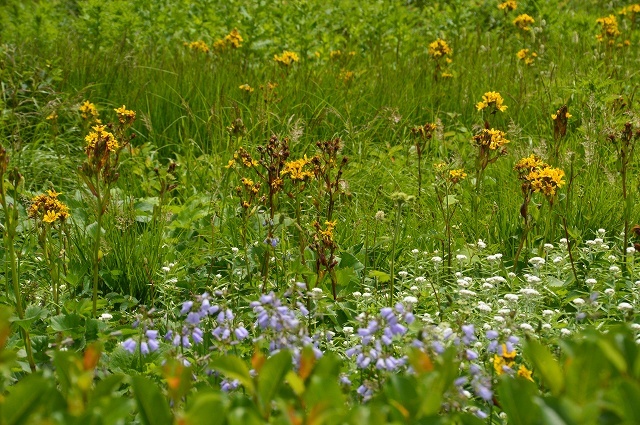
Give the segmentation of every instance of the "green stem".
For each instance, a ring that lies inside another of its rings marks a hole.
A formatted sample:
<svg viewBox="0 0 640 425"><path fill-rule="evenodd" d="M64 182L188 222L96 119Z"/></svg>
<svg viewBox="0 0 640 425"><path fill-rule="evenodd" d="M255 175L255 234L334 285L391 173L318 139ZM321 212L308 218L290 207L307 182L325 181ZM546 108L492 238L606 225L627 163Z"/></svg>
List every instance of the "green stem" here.
<svg viewBox="0 0 640 425"><path fill-rule="evenodd" d="M95 319L97 312L97 299L98 293L99 271L101 232L103 209L102 198L100 194L99 183L96 186L97 210L97 226L94 246L92 272L93 276L93 286L92 299L93 303L92 310L92 315Z"/></svg>
<svg viewBox="0 0 640 425"><path fill-rule="evenodd" d="M16 309L18 313L18 317L22 320L24 320L25 314L22 305L21 294L18 279L17 264L15 250L12 237L8 237L7 241L10 265L11 268L12 282L13 289L16 302ZM36 372L36 367L33 355L29 332L25 329L21 328L22 335L25 345L25 349L29 365L32 372Z"/></svg>

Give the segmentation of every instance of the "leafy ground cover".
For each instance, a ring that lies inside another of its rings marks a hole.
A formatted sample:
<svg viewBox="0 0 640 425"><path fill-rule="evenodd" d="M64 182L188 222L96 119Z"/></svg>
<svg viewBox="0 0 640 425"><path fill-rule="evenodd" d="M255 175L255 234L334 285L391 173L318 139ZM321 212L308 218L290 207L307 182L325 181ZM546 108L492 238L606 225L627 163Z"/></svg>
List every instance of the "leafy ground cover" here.
<svg viewBox="0 0 640 425"><path fill-rule="evenodd" d="M3 233L0 326L0 423L191 424L281 423L540 424L639 423L640 325L636 316L640 299L638 161L633 151L640 135L637 98L640 5L617 1L447 1L236 1L9 1L0 6L0 106L0 221Z"/></svg>

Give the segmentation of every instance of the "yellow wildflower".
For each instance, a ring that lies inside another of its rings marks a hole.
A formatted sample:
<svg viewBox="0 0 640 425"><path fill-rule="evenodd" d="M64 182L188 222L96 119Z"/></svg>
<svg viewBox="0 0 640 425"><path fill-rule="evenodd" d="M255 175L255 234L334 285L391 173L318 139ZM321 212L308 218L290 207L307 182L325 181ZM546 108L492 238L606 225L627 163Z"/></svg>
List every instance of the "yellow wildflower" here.
<svg viewBox="0 0 640 425"><path fill-rule="evenodd" d="M448 56L452 54L452 50L447 43L447 42L442 39L437 39L437 40L429 44L428 48L428 52L431 57L435 59L438 59L444 56Z"/></svg>
<svg viewBox="0 0 640 425"><path fill-rule="evenodd" d="M640 13L640 4L635 4L624 7L619 13L619 14L623 15Z"/></svg>
<svg viewBox="0 0 640 425"><path fill-rule="evenodd" d="M530 25L531 25L536 22L535 21L532 17L527 14L521 14L514 19L513 24L518 28L524 31L529 31L530 29Z"/></svg>
<svg viewBox="0 0 640 425"><path fill-rule="evenodd" d="M451 182L455 184L458 183L466 178L467 176L463 169L455 169L449 171L449 178Z"/></svg>
<svg viewBox="0 0 640 425"><path fill-rule="evenodd" d="M63 203L57 199L60 194L50 189L46 194L37 195L31 200L31 204L28 210L28 217L34 219L40 219L45 223L51 224L57 221L64 222L69 216L68 207Z"/></svg>
<svg viewBox="0 0 640 425"><path fill-rule="evenodd" d="M562 187L566 183L563 179L565 174L563 170L548 166L543 168L533 170L526 176L526 180L530 183L533 192L541 192L546 196L554 196L558 188Z"/></svg>
<svg viewBox="0 0 640 425"><path fill-rule="evenodd" d="M507 106L502 104L504 101L500 93L496 92L488 92L483 95L482 101L477 103L476 106L477 110L482 110L490 106L494 106L496 110L503 112L507 109Z"/></svg>
<svg viewBox="0 0 640 425"><path fill-rule="evenodd" d="M115 137L112 133L105 131L106 126L102 125L96 125L92 127L93 132L89 133L85 138L87 145L85 149L88 155L93 151L102 143L105 143L106 151L111 152L115 152L119 149L119 144Z"/></svg>
<svg viewBox="0 0 640 425"><path fill-rule="evenodd" d="M251 93L255 90L251 86L247 84L244 84L239 86L239 89L248 92L246 93Z"/></svg>
<svg viewBox="0 0 640 425"><path fill-rule="evenodd" d="M532 375L532 371L528 370L524 365L520 365L519 369L518 370L517 375L526 379L532 382L533 382Z"/></svg>
<svg viewBox="0 0 640 425"><path fill-rule="evenodd" d="M297 53L290 51L285 51L279 55L278 54L274 55L274 61L283 65L288 66L295 62L299 62L299 57Z"/></svg>
<svg viewBox="0 0 640 425"><path fill-rule="evenodd" d="M517 8L517 4L515 0L508 0L498 5L498 8L502 10L511 11L515 10Z"/></svg>
<svg viewBox="0 0 640 425"><path fill-rule="evenodd" d="M506 139L506 135L503 131L494 129L483 129L480 133L474 136L472 140L475 145L479 147L483 147L487 148L491 150L496 150L501 147L510 142L510 141Z"/></svg>
<svg viewBox="0 0 640 425"><path fill-rule="evenodd" d="M52 111L46 118L46 120L56 120L58 117L58 115L56 111Z"/></svg>
<svg viewBox="0 0 640 425"><path fill-rule="evenodd" d="M117 113L117 114L119 122L122 124L131 124L136 118L136 112L132 110L127 110L124 104L122 107L113 110Z"/></svg>
<svg viewBox="0 0 640 425"><path fill-rule="evenodd" d="M189 43L185 43L186 46L190 49L194 51L203 53L207 53L210 51L209 47L204 41L200 40L196 41L194 41Z"/></svg>
<svg viewBox="0 0 640 425"><path fill-rule="evenodd" d="M344 83L349 83L354 78L355 74L353 71L341 70L339 77Z"/></svg>
<svg viewBox="0 0 640 425"><path fill-rule="evenodd" d="M601 25L601 33L596 36L597 40L600 41L608 40L610 44L613 44L615 38L619 36L621 33L618 28L617 18L613 15L609 15L608 17L598 18L595 22Z"/></svg>
<svg viewBox="0 0 640 425"><path fill-rule="evenodd" d="M341 50L334 50L330 52L330 59L334 60L339 58L342 54Z"/></svg>
<svg viewBox="0 0 640 425"><path fill-rule="evenodd" d="M282 176L288 175L292 181L301 181L314 178L314 172L305 169L305 165L306 166L312 162L308 159L306 155L304 157L297 160L286 162L280 174Z"/></svg>
<svg viewBox="0 0 640 425"><path fill-rule="evenodd" d="M94 119L98 117L99 115L96 106L92 103L90 101L86 100L79 108L79 112L81 113L81 117L86 120L90 119Z"/></svg>

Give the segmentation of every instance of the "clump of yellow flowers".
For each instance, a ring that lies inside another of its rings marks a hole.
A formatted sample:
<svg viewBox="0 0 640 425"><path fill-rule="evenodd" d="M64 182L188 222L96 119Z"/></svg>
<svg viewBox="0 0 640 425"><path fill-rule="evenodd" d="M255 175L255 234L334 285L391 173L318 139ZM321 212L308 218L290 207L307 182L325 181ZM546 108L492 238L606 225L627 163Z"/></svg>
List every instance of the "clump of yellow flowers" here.
<svg viewBox="0 0 640 425"><path fill-rule="evenodd" d="M610 16L599 18L595 22L601 26L601 30L600 34L596 35L596 39L601 42L607 40L609 44L614 44L615 40L621 33L618 27L617 18L613 15L608 15Z"/></svg>
<svg viewBox="0 0 640 425"><path fill-rule="evenodd" d="M280 54L275 54L274 56L274 60L275 62L286 66L290 66L291 64L295 62L299 62L299 57L297 53L290 51L284 51Z"/></svg>
<svg viewBox="0 0 640 425"><path fill-rule="evenodd" d="M518 59L523 60L526 65L532 65L534 62L535 58L537 58L537 54L536 52L532 52L528 49L524 48L517 52L517 55Z"/></svg>
<svg viewBox="0 0 640 425"><path fill-rule="evenodd" d="M523 31L529 31L530 29L530 25L534 24L536 22L535 21L530 15L526 14L521 14L514 19L513 24L518 28Z"/></svg>
<svg viewBox="0 0 640 425"><path fill-rule="evenodd" d="M428 52L431 57L435 59L439 59L439 58L451 55L453 51L446 41L442 39L438 39L428 45Z"/></svg>
<svg viewBox="0 0 640 425"><path fill-rule="evenodd" d="M231 32L224 37L214 42L213 46L214 50L218 51L222 51L228 49L226 48L237 49L242 46L243 39L238 30L234 28Z"/></svg>
<svg viewBox="0 0 640 425"><path fill-rule="evenodd" d="M55 190L48 190L46 194L37 195L31 200L31 204L28 210L28 217L34 219L38 219L45 223L53 224L57 221L64 222L69 216L68 208L65 204L58 200L59 193L55 192Z"/></svg>
<svg viewBox="0 0 640 425"><path fill-rule="evenodd" d="M565 183L563 179L565 174L563 170L552 167L533 154L517 162L514 168L518 173L520 178L523 182L522 188L524 192L542 193L551 200L557 192L557 189L562 187Z"/></svg>
<svg viewBox="0 0 640 425"><path fill-rule="evenodd" d="M498 5L499 10L512 11L516 9L517 9L517 4L515 0L508 0Z"/></svg>
<svg viewBox="0 0 640 425"><path fill-rule="evenodd" d="M483 110L489 107L495 107L494 113L496 111L504 112L507 108L507 106L503 104L504 100L501 95L497 92L486 92L483 96L481 101L476 104L477 110Z"/></svg>

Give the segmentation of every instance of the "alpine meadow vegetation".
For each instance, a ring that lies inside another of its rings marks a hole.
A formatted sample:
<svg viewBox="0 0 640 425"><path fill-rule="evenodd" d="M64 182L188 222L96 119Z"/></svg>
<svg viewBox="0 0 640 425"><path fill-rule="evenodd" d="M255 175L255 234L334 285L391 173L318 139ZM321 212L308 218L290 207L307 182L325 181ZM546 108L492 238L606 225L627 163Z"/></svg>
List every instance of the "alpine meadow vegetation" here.
<svg viewBox="0 0 640 425"><path fill-rule="evenodd" d="M226 0L7 0L0 5L0 278L0 424L279 424L302 425L339 424L640 424L640 264L640 163L634 151L640 139L640 75L640 5L623 1L425 0Z"/></svg>

